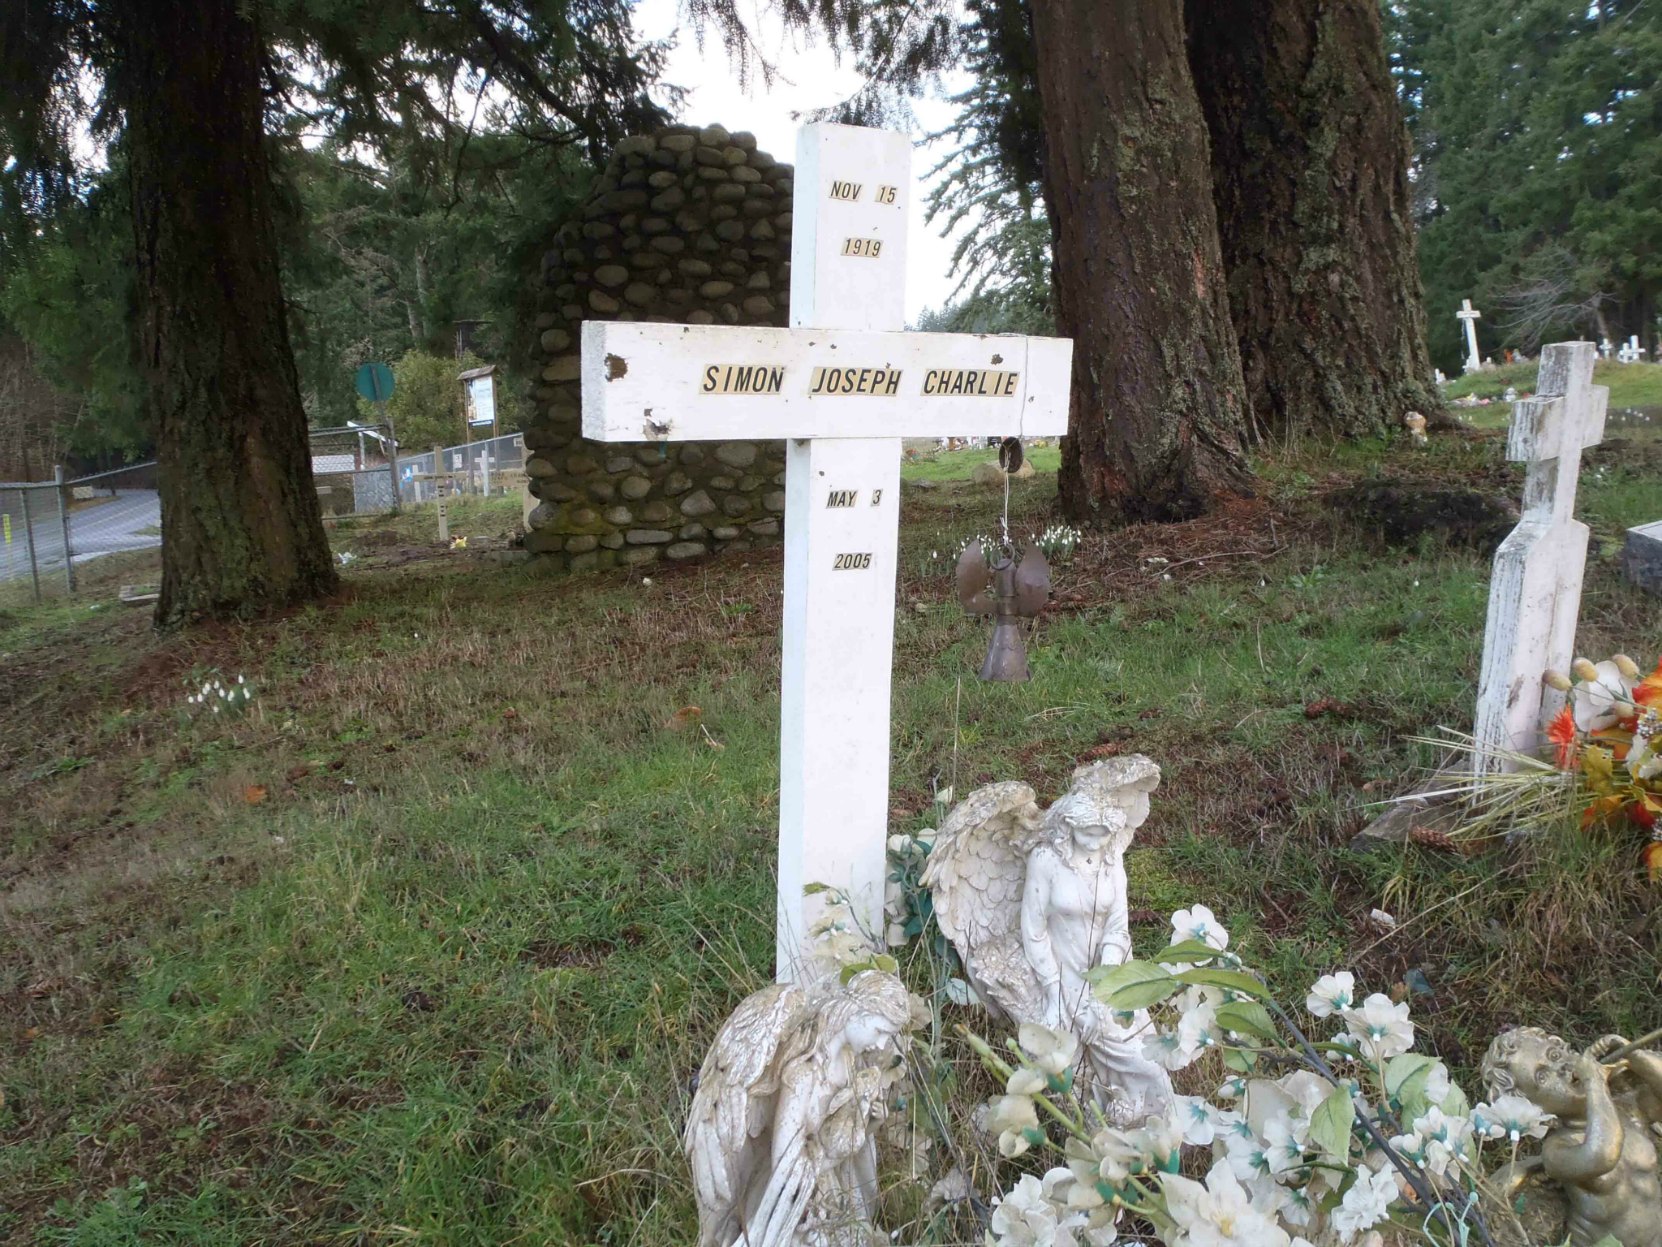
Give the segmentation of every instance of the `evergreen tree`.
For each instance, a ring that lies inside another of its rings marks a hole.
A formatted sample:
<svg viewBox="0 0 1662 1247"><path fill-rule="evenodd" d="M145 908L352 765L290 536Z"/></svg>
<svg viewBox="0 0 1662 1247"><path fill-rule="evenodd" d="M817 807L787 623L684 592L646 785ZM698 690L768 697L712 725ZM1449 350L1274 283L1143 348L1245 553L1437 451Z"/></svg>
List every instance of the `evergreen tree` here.
<svg viewBox="0 0 1662 1247"><path fill-rule="evenodd" d="M597 154L612 138L657 117L645 94L657 57L632 39L626 0L463 0L426 6L305 0L14 0L0 8L0 155L13 238L81 192L85 181L73 158L78 128L87 125L120 148L133 239L136 352L145 412L159 448L163 541L159 623L256 610L318 596L334 587L334 574L310 477L306 427L279 262L283 201L277 187L274 136L322 130L343 144L381 141L396 128L459 146L469 142L481 109L499 129L517 129L551 146L580 144ZM458 100L478 101L464 118Z"/></svg>

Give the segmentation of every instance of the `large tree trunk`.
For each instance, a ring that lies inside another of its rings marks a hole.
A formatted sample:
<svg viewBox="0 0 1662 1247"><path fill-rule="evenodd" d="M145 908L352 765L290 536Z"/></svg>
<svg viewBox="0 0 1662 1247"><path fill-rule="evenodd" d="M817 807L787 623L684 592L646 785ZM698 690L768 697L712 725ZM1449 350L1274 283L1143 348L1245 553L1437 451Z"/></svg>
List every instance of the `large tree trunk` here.
<svg viewBox="0 0 1662 1247"><path fill-rule="evenodd" d="M1187 0L1190 64L1210 133L1212 182L1231 308L1249 397L1259 433L1365 435L1396 427L1408 410L1433 411L1442 404L1433 389L1411 215L1408 138L1386 62L1377 0Z"/></svg>
<svg viewBox="0 0 1662 1247"><path fill-rule="evenodd" d="M1168 520L1196 515L1220 495L1244 489L1250 481L1241 450L1245 416L1242 375L1229 314L1212 199L1206 131L1188 67L1181 10L1163 0L1033 0L1032 12L1046 144L1046 188L1054 238L1055 288L1060 331L1075 340L1070 434L1064 443L1060 487L1063 509L1074 519Z"/></svg>
<svg viewBox="0 0 1662 1247"><path fill-rule="evenodd" d="M158 623L170 624L207 616L243 614L319 596L337 584L311 476L307 434L280 286L274 194L262 126L261 39L254 18L260 7L241 0L111 0L102 7L116 52L110 92L125 115L124 138L136 239L140 364L157 433L163 548Z"/></svg>

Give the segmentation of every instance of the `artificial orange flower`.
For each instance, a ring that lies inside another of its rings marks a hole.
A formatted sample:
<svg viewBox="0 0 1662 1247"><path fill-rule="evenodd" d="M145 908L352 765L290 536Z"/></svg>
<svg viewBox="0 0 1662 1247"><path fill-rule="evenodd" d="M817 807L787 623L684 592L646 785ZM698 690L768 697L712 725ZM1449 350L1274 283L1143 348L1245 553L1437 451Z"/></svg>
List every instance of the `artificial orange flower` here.
<svg viewBox="0 0 1662 1247"><path fill-rule="evenodd" d="M1642 859L1646 867L1650 881L1656 883L1662 876L1662 841L1651 840L1642 852Z"/></svg>
<svg viewBox="0 0 1662 1247"><path fill-rule="evenodd" d="M1659 660L1655 671L1649 676L1639 681L1633 689L1631 699L1636 705L1647 706L1662 710L1662 660Z"/></svg>
<svg viewBox="0 0 1662 1247"><path fill-rule="evenodd" d="M1560 769L1568 769L1574 756L1577 737L1577 730L1573 711L1569 705L1565 705L1549 725L1546 733L1549 741L1557 747L1557 764Z"/></svg>

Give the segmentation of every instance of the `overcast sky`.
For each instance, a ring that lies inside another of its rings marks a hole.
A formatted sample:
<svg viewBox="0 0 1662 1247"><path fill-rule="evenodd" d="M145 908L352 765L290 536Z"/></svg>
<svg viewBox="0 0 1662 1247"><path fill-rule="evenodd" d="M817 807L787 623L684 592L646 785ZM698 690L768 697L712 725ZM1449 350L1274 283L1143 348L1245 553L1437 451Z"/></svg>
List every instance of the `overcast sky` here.
<svg viewBox="0 0 1662 1247"><path fill-rule="evenodd" d="M679 120L701 125L715 123L756 134L761 149L788 163L795 160L796 113L839 103L858 87L860 78L822 47L807 47L800 36L786 37L777 22L760 17L750 24L766 54L780 71L769 91L756 75L747 92L739 87L737 72L717 40L712 39L701 54L691 29L681 27L678 18L679 0L638 0L635 12L636 27L646 38L659 39L678 32L678 43L668 62L666 80L689 91ZM948 276L952 243L939 237L936 229L923 223L923 186L919 186L909 233L906 313L910 321L925 307L937 307L946 301L955 283ZM954 114L951 104L931 98L914 104L922 132L940 129ZM940 144L914 149L913 176L920 180L939 158Z"/></svg>

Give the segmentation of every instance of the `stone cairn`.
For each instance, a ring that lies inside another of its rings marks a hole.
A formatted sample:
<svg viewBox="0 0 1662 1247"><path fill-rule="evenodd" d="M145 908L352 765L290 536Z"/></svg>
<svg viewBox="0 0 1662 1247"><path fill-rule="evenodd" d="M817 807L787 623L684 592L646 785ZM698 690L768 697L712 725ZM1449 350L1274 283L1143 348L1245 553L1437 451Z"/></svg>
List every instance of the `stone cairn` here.
<svg viewBox="0 0 1662 1247"><path fill-rule="evenodd" d="M595 318L674 323L785 326L787 318L793 168L758 150L753 135L673 124L650 135L622 139L583 209L558 231L556 248L546 253L537 324L544 361L535 393L535 414L525 431L528 489L539 502L528 516L525 549L572 571L682 559L778 541L784 507L784 448L781 442L734 442L717 445L601 444L581 439L580 323Z"/></svg>

